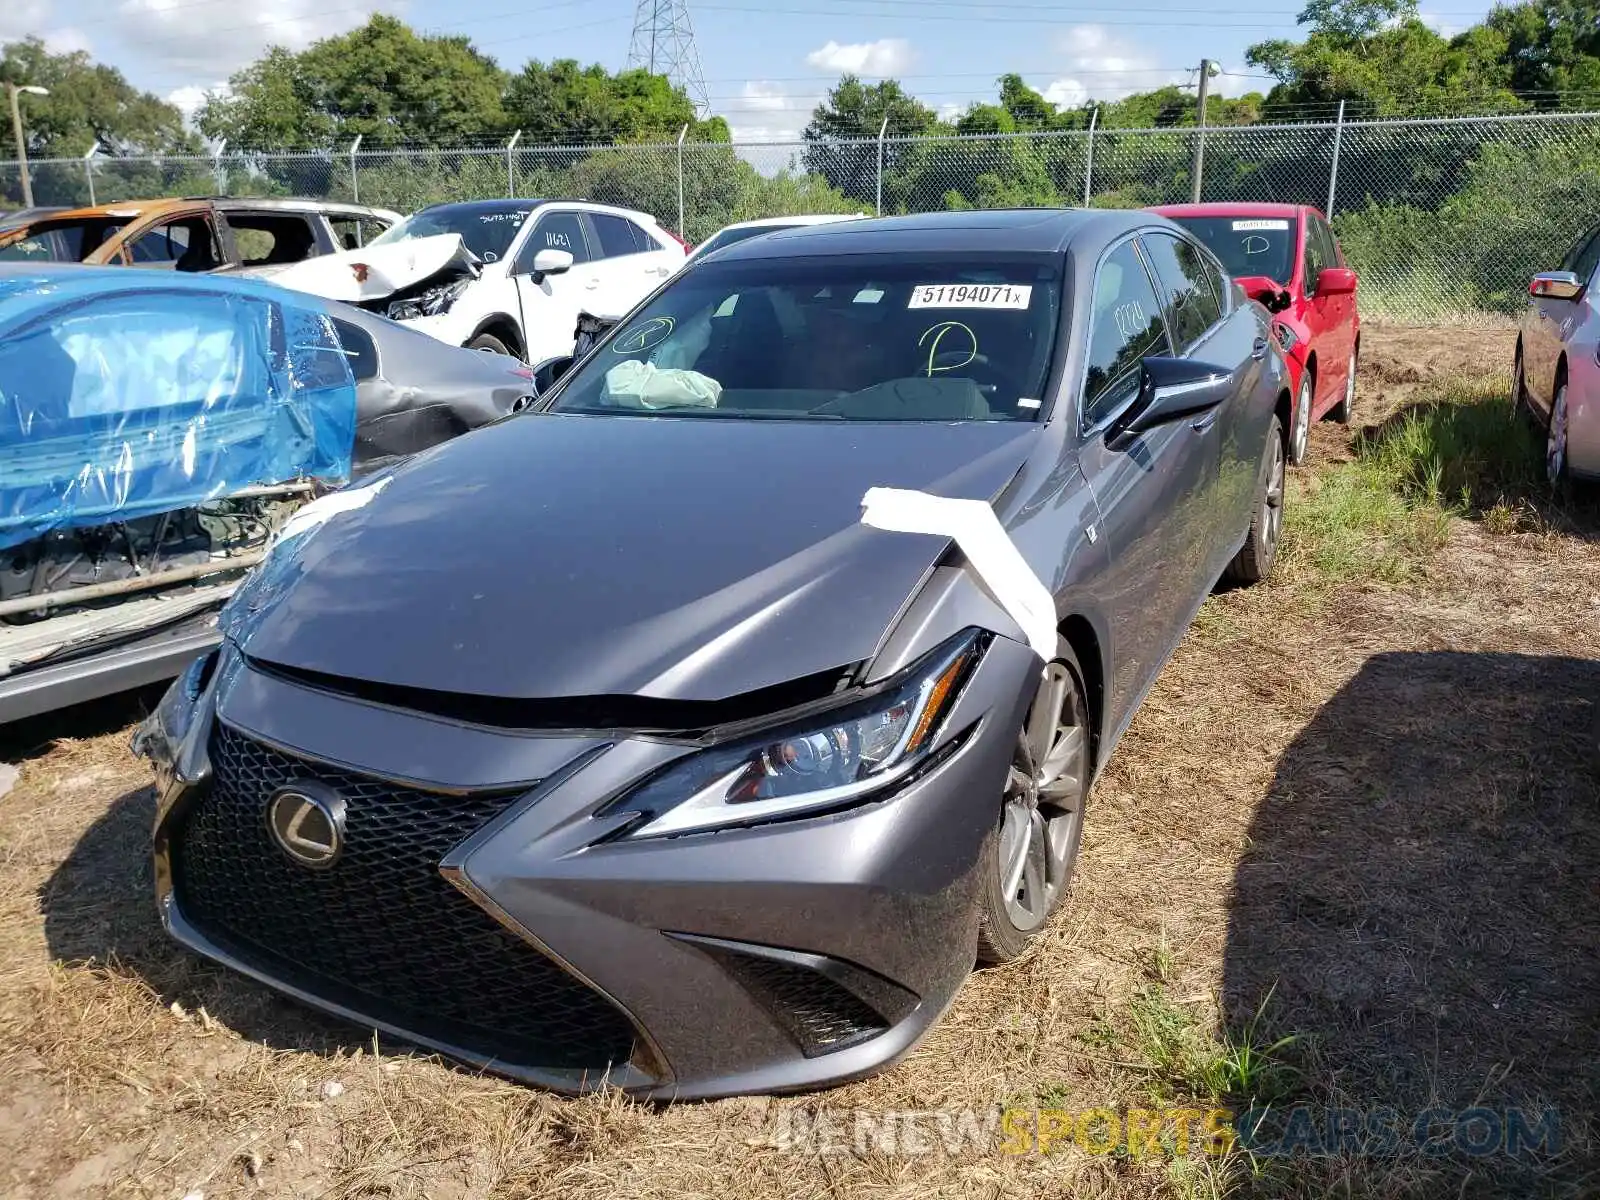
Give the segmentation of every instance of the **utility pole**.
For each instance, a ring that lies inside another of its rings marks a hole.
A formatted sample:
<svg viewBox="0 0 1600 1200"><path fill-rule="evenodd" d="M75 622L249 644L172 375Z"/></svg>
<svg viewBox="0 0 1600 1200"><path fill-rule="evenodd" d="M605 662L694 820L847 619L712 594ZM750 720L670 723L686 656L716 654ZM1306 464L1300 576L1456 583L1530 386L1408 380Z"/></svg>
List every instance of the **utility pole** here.
<svg viewBox="0 0 1600 1200"><path fill-rule="evenodd" d="M23 93L40 96L49 96L48 88L36 86L23 86L8 81L7 88L21 181L23 205L26 209L34 206L30 174L27 159L23 126L18 96Z"/></svg>
<svg viewBox="0 0 1600 1200"><path fill-rule="evenodd" d="M1207 118L1207 106L1210 78L1220 73L1220 67L1210 59L1203 59L1199 69L1197 109L1197 130L1192 178L1192 203L1199 203L1201 198Z"/></svg>

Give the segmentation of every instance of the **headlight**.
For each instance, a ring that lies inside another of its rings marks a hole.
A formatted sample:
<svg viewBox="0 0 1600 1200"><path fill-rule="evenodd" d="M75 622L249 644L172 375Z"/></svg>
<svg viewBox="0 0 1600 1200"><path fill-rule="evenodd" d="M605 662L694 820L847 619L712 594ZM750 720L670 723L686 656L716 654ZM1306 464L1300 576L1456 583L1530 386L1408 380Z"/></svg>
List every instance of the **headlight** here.
<svg viewBox="0 0 1600 1200"><path fill-rule="evenodd" d="M392 302L385 312L389 319L400 321L441 314L449 311L454 302L474 281L471 277L457 280L447 285L432 288L413 298Z"/></svg>
<svg viewBox="0 0 1600 1200"><path fill-rule="evenodd" d="M932 651L872 698L684 759L608 806L605 815L639 814L627 837L656 837L806 814L851 802L907 777L931 755L944 721L980 654L983 638L974 630Z"/></svg>

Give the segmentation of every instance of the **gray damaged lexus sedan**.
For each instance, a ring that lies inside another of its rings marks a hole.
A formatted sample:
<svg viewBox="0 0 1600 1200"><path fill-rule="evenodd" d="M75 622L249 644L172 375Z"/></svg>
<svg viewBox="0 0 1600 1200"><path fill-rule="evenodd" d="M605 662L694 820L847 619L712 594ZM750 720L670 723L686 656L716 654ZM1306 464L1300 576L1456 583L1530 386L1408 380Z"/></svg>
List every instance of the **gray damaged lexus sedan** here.
<svg viewBox="0 0 1600 1200"><path fill-rule="evenodd" d="M511 1077L567 1091L609 1084L660 1099L802 1089L865 1076L902 1056L950 1004L970 969L1019 956L1068 893L1090 786L1205 596L1222 577L1248 584L1272 570L1280 525L1289 384L1265 311L1242 297L1207 250L1174 224L1147 213L1030 210L936 214L793 229L731 247L665 283L523 412L425 453L303 509L223 613L224 645L181 677L136 738L159 772L155 862L160 913L179 942L318 1008Z"/></svg>

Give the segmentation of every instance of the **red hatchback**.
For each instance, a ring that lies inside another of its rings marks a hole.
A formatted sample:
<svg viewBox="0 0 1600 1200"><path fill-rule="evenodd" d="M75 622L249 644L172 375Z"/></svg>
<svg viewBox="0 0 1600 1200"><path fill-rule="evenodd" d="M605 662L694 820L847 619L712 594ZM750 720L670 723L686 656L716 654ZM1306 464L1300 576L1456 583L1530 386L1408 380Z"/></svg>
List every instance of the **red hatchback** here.
<svg viewBox="0 0 1600 1200"><path fill-rule="evenodd" d="M1357 276L1347 265L1329 223L1319 211L1309 206L1257 203L1204 203L1160 206L1151 209L1186 227L1212 250L1243 290L1275 314L1274 330L1286 352L1295 399L1290 428L1289 459L1296 464L1304 461L1311 422L1329 416L1342 423L1349 420L1354 400L1359 349L1359 319L1355 296Z"/></svg>

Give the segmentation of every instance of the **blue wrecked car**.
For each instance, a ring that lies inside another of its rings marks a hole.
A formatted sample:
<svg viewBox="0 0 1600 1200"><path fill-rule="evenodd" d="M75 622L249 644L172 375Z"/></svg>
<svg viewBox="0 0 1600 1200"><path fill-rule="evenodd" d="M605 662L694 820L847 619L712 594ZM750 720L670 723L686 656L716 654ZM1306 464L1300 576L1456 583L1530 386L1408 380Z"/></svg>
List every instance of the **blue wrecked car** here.
<svg viewBox="0 0 1600 1200"><path fill-rule="evenodd" d="M310 499L344 482L518 410L534 398L532 371L509 357L453 348L364 311L246 279L76 266L0 266L0 723L171 677L217 641L215 614L284 523Z"/></svg>

